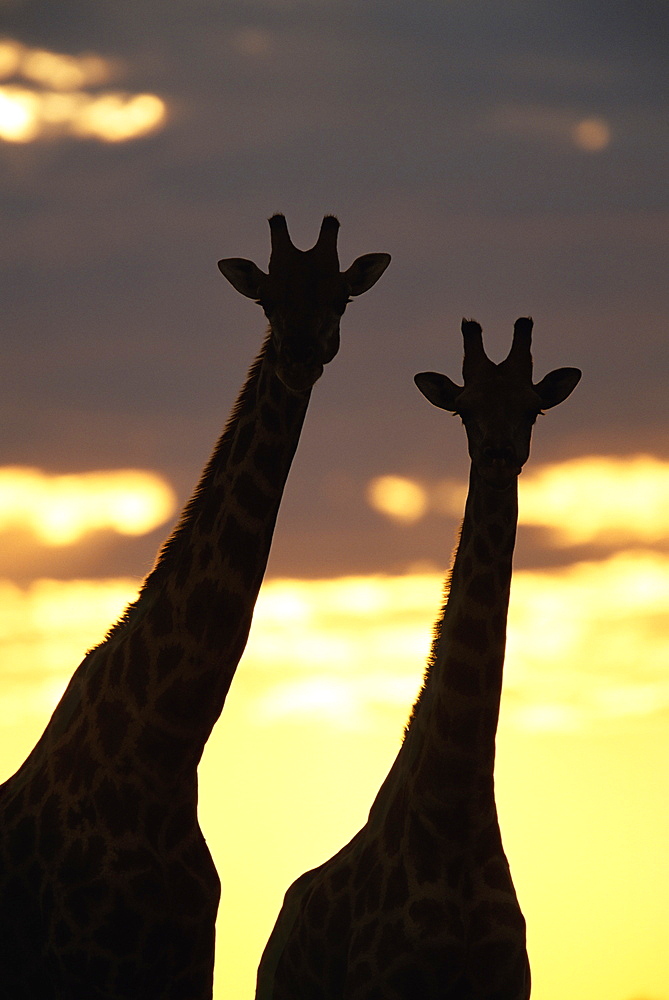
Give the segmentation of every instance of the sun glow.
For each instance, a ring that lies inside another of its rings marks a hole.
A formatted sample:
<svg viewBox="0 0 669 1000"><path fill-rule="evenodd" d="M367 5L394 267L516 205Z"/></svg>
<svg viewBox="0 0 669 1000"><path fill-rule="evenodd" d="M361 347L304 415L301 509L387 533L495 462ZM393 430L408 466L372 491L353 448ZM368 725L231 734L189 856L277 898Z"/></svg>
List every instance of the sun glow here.
<svg viewBox="0 0 669 1000"><path fill-rule="evenodd" d="M31 49L19 46L20 57L17 69L22 77L33 82L53 89L67 91L77 90L83 87L99 85L108 82L114 71L114 66L110 61L94 54L83 55L78 57L39 49Z"/></svg>
<svg viewBox="0 0 669 1000"><path fill-rule="evenodd" d="M669 557L649 551L625 551L600 562L587 562L556 570L520 570L514 574L510 612L505 685L508 724L521 728L575 728L623 715L636 715L669 710L669 574ZM284 717L347 727L353 725L373 726L377 712L402 705L408 711L419 684L430 645L431 627L440 607L443 581L438 573L392 577L370 577L315 581L272 581L267 583L257 606L255 624L247 655L250 662L261 664L271 657L280 680L270 681L257 702L257 720L262 723ZM286 593L300 606L299 622L276 611L284 606ZM372 597L365 606L356 600L362 589ZM326 689L333 693L333 703L322 695ZM321 680L314 686L314 672Z"/></svg>
<svg viewBox="0 0 669 1000"><path fill-rule="evenodd" d="M542 469L520 482L528 522L554 528L588 504L603 511L578 536L600 538L599 526L609 518L626 548L556 568L520 569L514 573L495 781L504 842L529 930L529 948L536 993L546 1000L661 997L667 978L664 932L669 895L665 859L669 820L666 792L669 703L669 555L623 526L633 515L612 501L648 482L647 509L662 511L663 462L606 459L600 466L590 459ZM370 574L319 580L269 579L260 592L248 647L200 767L200 817L225 888L217 922L216 997L252 996L256 966L289 882L339 849L358 829L400 746L402 731L421 681L442 596L442 573L428 570L397 575ZM0 580L0 780L14 772L34 745L76 666L138 594L139 579L37 580L25 586ZM45 490L57 508L59 480L76 480L80 509L103 509L85 477L48 477L39 472L31 490L1 509L0 524L41 532L41 514L33 509L31 496ZM427 511L461 513L463 485L448 481L420 484ZM572 498L567 491L553 511L548 500L572 477L583 477ZM658 513L652 536L667 538ZM85 547L90 520L78 543ZM446 553L453 538L442 539Z"/></svg>
<svg viewBox="0 0 669 1000"><path fill-rule="evenodd" d="M87 649L101 640L111 625L118 619L125 608L137 596L138 581L124 578L108 580L67 580L39 579L24 589L7 580L0 580L0 656L4 689L23 684L29 679L40 689L44 687L59 693ZM30 712L30 699L24 699L24 712Z"/></svg>
<svg viewBox="0 0 669 1000"><path fill-rule="evenodd" d="M427 498L424 488L418 483L408 478L395 475L384 475L371 480L367 489L367 495L368 501L372 507L389 518L401 522L410 523L420 520L427 511Z"/></svg>
<svg viewBox="0 0 669 1000"><path fill-rule="evenodd" d="M123 91L92 89L109 82L121 68L113 61L94 54L75 56L30 48L12 40L6 39L0 42L0 80L13 81L0 85L0 140L16 143L28 143L39 139L65 136L94 139L111 143L123 142L150 134L164 126L167 118L167 105L157 95L149 93L132 94Z"/></svg>
<svg viewBox="0 0 669 1000"><path fill-rule="evenodd" d="M626 544L634 542L652 544L669 537L669 462L647 455L630 456L585 456L552 465L538 466L524 473L520 481L520 523L549 529L551 544L562 547L591 543ZM431 483L393 476L384 476L371 480L365 494L371 507L392 520L412 522L432 513L461 517L466 493L466 484L447 479Z"/></svg>
<svg viewBox="0 0 669 1000"><path fill-rule="evenodd" d="M164 102L155 95L146 93L133 95L109 92L87 99L70 122L70 130L73 135L96 138L111 143L122 142L153 132L163 124L166 116L166 108Z"/></svg>
<svg viewBox="0 0 669 1000"><path fill-rule="evenodd" d="M642 716L669 710L669 556L631 549L599 562L586 562L559 569L517 571L514 575L507 645L504 724L522 730L578 729L625 716ZM395 576L346 577L328 580L271 580L266 583L257 602L254 624L245 656L245 672L255 693L249 703L249 722L261 726L295 722L372 731L389 712L399 721L407 716L420 684L431 643L431 631L442 601L442 576L436 572ZM88 645L98 640L137 593L138 580L70 581L38 580L25 590L6 580L0 584L0 669L7 679L19 663L24 677L42 678L60 690ZM266 675L262 665L272 662L271 675Z"/></svg>
<svg viewBox="0 0 669 1000"><path fill-rule="evenodd" d="M75 56L26 46L13 39L5 38L0 40L0 79L4 79L19 76L26 80L57 90L76 90L83 87L105 84L117 69L111 60L92 53Z"/></svg>
<svg viewBox="0 0 669 1000"><path fill-rule="evenodd" d="M50 475L37 469L21 467L0 467L0 531L22 529L31 531L42 544L54 546L72 545L92 531L106 529L127 535L139 535L147 533L166 521L174 513L175 497L170 486L159 476L151 472L136 470L121 470L63 475Z"/></svg>
<svg viewBox="0 0 669 1000"><path fill-rule="evenodd" d="M607 122L600 118L588 118L580 121L573 127L572 136L575 145L584 151L592 153L601 152L611 144L611 129Z"/></svg>
<svg viewBox="0 0 669 1000"><path fill-rule="evenodd" d="M551 466L540 467L521 481L521 523L550 527L554 543L563 546L593 542L622 543L636 540L643 543L654 543L669 536L669 463L648 455L625 457L586 456Z"/></svg>

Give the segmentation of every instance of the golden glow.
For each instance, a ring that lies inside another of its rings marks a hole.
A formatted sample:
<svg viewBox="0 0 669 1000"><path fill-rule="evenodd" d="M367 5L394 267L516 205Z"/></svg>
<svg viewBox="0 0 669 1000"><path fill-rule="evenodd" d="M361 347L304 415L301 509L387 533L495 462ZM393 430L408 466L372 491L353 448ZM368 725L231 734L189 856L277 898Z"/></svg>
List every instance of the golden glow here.
<svg viewBox="0 0 669 1000"><path fill-rule="evenodd" d="M505 679L497 747L496 794L505 848L527 924L534 993L543 1000L663 1000L669 978L666 931L669 900L667 763L669 755L669 554L651 548L633 530L625 533L635 545L598 560L514 573ZM399 576L369 575L326 580L268 580L261 591L248 647L200 766L200 819L224 886L217 927L215 998L252 996L257 963L291 880L334 854L360 828L398 750L403 727L421 680L441 599L442 573L428 570ZM75 667L136 595L139 580L37 580L27 587L0 581L0 780L13 772L33 746ZM632 493L647 480L649 509L659 508L664 463L587 459L581 471L565 462L564 482L583 474L579 495L533 523L557 524L587 504L607 507L610 493ZM526 488L528 519L560 485L559 477L547 486L541 475L557 475L557 466L521 478L521 506ZM460 484L422 485L429 510L454 509ZM627 468L633 478L612 489L610 476ZM442 540L445 558L453 538L447 529ZM596 525L582 529L595 538ZM625 522L619 510L612 522Z"/></svg>
<svg viewBox="0 0 669 1000"><path fill-rule="evenodd" d="M128 141L147 135L163 127L167 119L167 106L161 98L151 93L134 94L118 91L86 89L108 82L118 69L114 63L94 54L71 56L23 46L11 40L0 41L0 79L19 79L24 82L6 83L0 87L0 140L21 143L63 136L94 139L112 143Z"/></svg>
<svg viewBox="0 0 669 1000"><path fill-rule="evenodd" d="M158 474L136 470L120 470L59 476L24 467L0 467L0 531L22 529L31 531L43 544L58 546L74 544L91 531L107 529L126 535L139 535L147 533L166 521L174 512L175 498L171 488Z"/></svg>
<svg viewBox="0 0 669 1000"><path fill-rule="evenodd" d="M669 536L669 463L648 455L627 457L587 456L550 466L541 467L521 479L520 491L521 523L547 526L551 529L555 544L571 545L589 542L630 542L653 543Z"/></svg>
<svg viewBox="0 0 669 1000"><path fill-rule="evenodd" d="M576 728L619 717L645 715L669 709L669 556L644 550L622 552L604 561L580 563L559 569L517 571L514 575L508 632L505 689L508 704L506 723L520 729ZM347 577L330 580L273 580L266 583L257 602L254 625L245 656L247 673L271 661L273 669L250 707L252 719L261 726L289 719L340 727L372 727L385 711L407 715L422 677L431 641L431 629L442 601L442 576L436 572L398 576ZM1 587L0 640L3 658L9 649L23 648L22 662L33 661L28 637L43 654L46 641L64 633L79 641L81 628L90 633L110 625L138 585L128 581L76 582L37 581L27 592L6 581ZM71 668L82 648L73 648L65 666ZM40 670L36 660L30 670Z"/></svg>
<svg viewBox="0 0 669 1000"><path fill-rule="evenodd" d="M669 699L669 557L642 551L621 553L601 563L586 563L565 569L519 572L514 576L505 685L499 734L496 786L504 840L528 926L534 990L544 1000L623 1000L636 995L660 998L669 968L661 940L669 897L669 878L664 860L669 823L666 782L669 741L665 722ZM201 816L225 886L217 933L226 946L217 953L217 996L252 996L257 963L290 882L335 853L359 829L400 745L402 729L419 686L441 595L441 574L398 577L358 577L316 581L270 580L262 590L248 649L202 767Z"/></svg>
<svg viewBox="0 0 669 1000"><path fill-rule="evenodd" d="M625 456L585 456L555 464L535 467L523 473L520 482L520 523L550 528L552 545L567 546L590 543L625 544L635 543L652 544L669 537L669 462L647 455ZM393 520L416 521L431 512L462 517L467 487L462 482L443 480L430 484L402 477L389 475L370 481L367 490L368 503L378 512Z"/></svg>
<svg viewBox="0 0 669 1000"><path fill-rule="evenodd" d="M77 90L83 87L99 85L108 81L114 72L114 64L109 60L94 54L75 56L57 53L42 49L34 49L8 38L0 40L0 80L16 76L55 90Z"/></svg>
<svg viewBox="0 0 669 1000"><path fill-rule="evenodd" d="M669 710L669 556L651 551L623 551L601 562L586 562L548 571L521 571L514 574L504 683L511 698L509 721L523 728L572 728L622 716L644 715Z"/></svg>
<svg viewBox="0 0 669 1000"><path fill-rule="evenodd" d="M669 892L665 855L669 816L662 770L669 748L662 713L668 706L666 623L669 618L669 558L646 552L627 552L604 563L516 574L499 740L496 787L505 845L529 928L529 946L536 989L545 1000L606 1000L633 996L640 982L650 996L662 997L661 984L668 971L660 927ZM322 581L270 580L261 593L249 646L200 769L200 817L224 884L218 929L216 997L251 995L256 966L288 885L297 875L334 854L360 827L399 747L402 729L420 681L442 590L439 573L395 577L354 577ZM137 594L138 580L67 581L41 580L24 589L6 581L0 584L0 780L16 769L34 744L77 664Z"/></svg>
<svg viewBox="0 0 669 1000"><path fill-rule="evenodd" d="M371 480L367 489L367 495L368 501L373 508L393 520L401 522L410 523L421 519L427 510L427 498L423 489L418 483L408 478L395 475L385 475Z"/></svg>
<svg viewBox="0 0 669 1000"><path fill-rule="evenodd" d="M6 141L20 143L33 141L39 135L40 101L38 96L24 87L0 87L0 138Z"/></svg>
<svg viewBox="0 0 669 1000"><path fill-rule="evenodd" d="M466 483L453 480L446 479L438 482L429 492L431 508L434 512L448 516L457 516L462 517L467 494Z"/></svg>
<svg viewBox="0 0 669 1000"><path fill-rule="evenodd" d="M0 581L0 683L3 711L0 721L0 763L3 771L0 780L17 768L36 740L63 692L74 670L89 648L99 643L124 610L137 597L138 581L130 579L94 580L58 580L40 579L24 589L7 580ZM3 727L13 733L11 744L3 742Z"/></svg>
<svg viewBox="0 0 669 1000"><path fill-rule="evenodd" d="M0 88L0 139L13 142L29 142L43 136L62 134L96 139L107 142L121 142L141 137L159 129L166 122L166 104L154 94L133 95L111 92L95 95L83 93L35 92L24 87L6 86Z"/></svg>
<svg viewBox="0 0 669 1000"><path fill-rule="evenodd" d="M155 95L149 94L130 95L117 93L108 93L90 98L72 120L71 131L74 135L97 138L109 142L122 142L145 135L157 129L164 123L166 116L166 107L163 101Z"/></svg>
<svg viewBox="0 0 669 1000"><path fill-rule="evenodd" d="M0 39L0 79L8 78L18 73L25 47L10 39Z"/></svg>
<svg viewBox="0 0 669 1000"><path fill-rule="evenodd" d="M611 131L607 122L600 118L587 118L577 123L572 130L572 137L575 144L585 152L599 152L607 148L611 141Z"/></svg>
<svg viewBox="0 0 669 1000"><path fill-rule="evenodd" d="M574 729L621 716L642 715L669 709L669 586L669 557L649 551L627 551L600 562L579 563L559 570L520 570L514 574L508 636L505 688L509 701L507 722L520 729ZM283 717L338 726L372 726L379 712L404 706L407 714L419 684L430 645L430 629L441 605L442 577L437 573L394 577L342 578L338 580L267 582L258 602L254 627L246 656L251 663L272 660L276 671L257 701L257 720L263 724ZM298 614L285 613L291 606Z"/></svg>
<svg viewBox="0 0 669 1000"><path fill-rule="evenodd" d="M109 79L112 69L111 65L107 60L95 55L77 57L59 54L43 50L28 50L21 63L21 74L24 78L57 90L77 90L83 87L104 83Z"/></svg>
<svg viewBox="0 0 669 1000"><path fill-rule="evenodd" d="M45 579L35 581L26 589L20 588L6 580L0 581L0 638L3 643L23 641L33 633L41 643L57 634L70 635L77 641L85 634L83 653L89 642L94 641L118 618L124 607L136 597L138 586L135 580L123 578L108 580L75 580L61 581ZM64 665L66 669L73 667L70 662Z"/></svg>

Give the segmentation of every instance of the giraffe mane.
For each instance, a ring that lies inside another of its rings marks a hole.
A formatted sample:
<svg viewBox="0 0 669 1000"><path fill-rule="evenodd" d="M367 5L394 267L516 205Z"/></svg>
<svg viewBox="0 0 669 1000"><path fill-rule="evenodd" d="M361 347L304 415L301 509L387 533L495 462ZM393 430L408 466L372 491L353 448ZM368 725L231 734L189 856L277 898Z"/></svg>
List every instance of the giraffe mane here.
<svg viewBox="0 0 669 1000"><path fill-rule="evenodd" d="M403 741L407 739L411 727L419 712L432 669L435 665L442 640L443 625L451 587L453 570L453 562L447 575L443 587L443 596L440 614L434 624L431 647L428 656L421 686L403 731ZM455 552L459 543L461 532L461 527L456 541Z"/></svg>
<svg viewBox="0 0 669 1000"><path fill-rule="evenodd" d="M155 599L146 598L149 581L155 582L168 568L174 559L179 557L184 538L194 518L198 516L203 498L207 496L208 487L223 452L230 446L232 430L238 417L250 403L254 391L261 366L269 348L272 330L268 330L260 351L248 372L247 378L228 417L222 433L193 493L184 508L178 521L160 548L152 569L145 577L136 600L128 605L119 618L108 630L103 640L92 648L89 653L116 637L117 633L133 623L143 612L149 608Z"/></svg>

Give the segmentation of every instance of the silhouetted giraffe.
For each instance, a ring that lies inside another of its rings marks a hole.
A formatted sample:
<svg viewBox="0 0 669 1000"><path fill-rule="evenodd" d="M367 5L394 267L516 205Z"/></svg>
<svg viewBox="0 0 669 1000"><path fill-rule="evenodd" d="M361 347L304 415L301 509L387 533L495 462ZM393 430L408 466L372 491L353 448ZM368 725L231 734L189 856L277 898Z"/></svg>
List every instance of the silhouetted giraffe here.
<svg viewBox="0 0 669 1000"><path fill-rule="evenodd" d="M219 269L238 291L258 301L269 320L269 332L194 494L133 605L78 668L38 744L18 772L0 788L0 996L13 1000L204 1000L212 995L215 920L220 884L197 819L197 765L212 728L218 717L247 640L255 602L266 567L276 516L314 383L339 349L339 322L350 296L362 294L376 282L390 261L388 254L367 254L340 273L336 245L339 222L326 216L316 245L305 253L292 245L283 215L270 218L272 246L268 275L247 259L220 260Z"/></svg>
<svg viewBox="0 0 669 1000"><path fill-rule="evenodd" d="M462 416L472 459L469 492L446 604L437 626L427 674L398 756L372 807L367 824L335 857L299 878L289 890L259 966L257 1000L524 1000L530 995L530 975L525 943L525 927L501 841L494 795L495 740L501 692L507 615L517 517L517 477L528 456L532 427L539 412L566 399L580 378L579 370L563 367L533 385L530 347L532 320L518 319L509 357L497 366L485 356L479 324L464 320L464 389L436 372L416 375L417 386L432 403Z"/></svg>

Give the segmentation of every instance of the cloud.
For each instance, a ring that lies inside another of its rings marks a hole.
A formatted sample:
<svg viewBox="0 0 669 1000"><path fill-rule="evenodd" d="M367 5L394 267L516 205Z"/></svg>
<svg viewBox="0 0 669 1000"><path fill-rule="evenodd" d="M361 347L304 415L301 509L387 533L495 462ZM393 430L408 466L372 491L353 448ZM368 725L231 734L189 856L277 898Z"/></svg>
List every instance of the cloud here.
<svg viewBox="0 0 669 1000"><path fill-rule="evenodd" d="M512 587L501 725L523 730L581 729L669 711L669 557L645 550L629 550L599 562L578 563L566 568L516 572ZM357 576L323 580L269 580L258 599L252 632L235 688L246 698L251 720L260 726L298 723L359 730L372 729L389 711L398 721L398 738L420 686L442 597L442 579L438 573L413 573L400 576ZM26 715L44 713L47 695L54 705L87 648L98 642L138 591L139 581L129 579L60 581L40 579L24 589L8 581L0 581L0 678L4 692L22 691Z"/></svg>
<svg viewBox="0 0 669 1000"><path fill-rule="evenodd" d="M341 678L319 676L308 679L302 679L285 683L265 697L260 698L256 706L257 719L262 723L271 723L286 717L312 719L328 722L338 728L351 729L364 729L366 722L362 701L353 685Z"/></svg>
<svg viewBox="0 0 669 1000"><path fill-rule="evenodd" d="M0 43L0 80L11 81L0 85L0 141L23 144L49 138L86 138L111 143L123 142L145 136L163 127L168 119L166 102L155 94L93 89L108 81L119 72L120 64L95 54L75 56L29 47L11 39L2 39Z"/></svg>
<svg viewBox="0 0 669 1000"><path fill-rule="evenodd" d="M621 545L634 543L653 544L669 538L669 462L650 455L630 456L584 456L558 463L536 467L524 473L520 481L520 523L548 529L550 544L559 547L596 543ZM367 501L372 508L389 519L410 524L431 513L462 517L466 492L465 483L446 479L430 483L388 474L371 480L366 489Z"/></svg>
<svg viewBox="0 0 669 1000"><path fill-rule="evenodd" d="M555 465L540 467L523 479L521 490L521 522L550 528L554 543L563 546L592 542L627 543L635 541L650 544L669 537L669 462L647 455L623 457L594 455L578 458Z"/></svg>
<svg viewBox="0 0 669 1000"><path fill-rule="evenodd" d="M612 131L607 121L601 118L586 118L576 122L571 131L571 136L575 145L584 151L593 153L600 152L608 147L612 139Z"/></svg>
<svg viewBox="0 0 669 1000"><path fill-rule="evenodd" d="M89 532L105 529L132 536L148 533L168 519L175 510L175 495L168 483L156 473L140 470L117 470L64 475L53 475L31 468L9 466L0 469L0 531L29 530L43 544L51 546L73 545Z"/></svg>
<svg viewBox="0 0 669 1000"><path fill-rule="evenodd" d="M521 571L514 574L505 670L504 723L520 729L571 729L669 710L669 632L669 557L644 550L630 550L599 562L583 562L559 570ZM271 681L255 703L256 722L267 723L287 719L357 728L374 724L375 713L391 708L409 710L420 683L441 598L441 579L436 573L394 577L351 577L325 581L269 581L261 593L245 663L261 671L268 662L280 682Z"/></svg>
<svg viewBox="0 0 669 1000"><path fill-rule="evenodd" d="M82 660L87 650L101 641L108 630L137 595L140 582L129 578L101 580L63 580L40 579L23 588L7 580L0 580L0 678L3 706L12 705L4 713L6 721L21 719L44 722L57 703L78 663Z"/></svg>
<svg viewBox="0 0 669 1000"><path fill-rule="evenodd" d="M421 485L408 478L395 475L378 476L369 482L367 489L367 500L371 507L393 520L410 523L420 520L428 510L428 498L426 492Z"/></svg>
<svg viewBox="0 0 669 1000"><path fill-rule="evenodd" d="M119 69L119 64L95 54L87 54L75 56L27 46L13 39L5 38L0 40L0 79L20 77L29 82L43 86L53 90L74 91L87 87L107 83Z"/></svg>
<svg viewBox="0 0 669 1000"><path fill-rule="evenodd" d="M669 557L649 550L627 550L599 562L585 562L558 569L514 573L505 671L511 721L524 728L551 728L576 727L588 721L599 722L627 716L641 716L669 710L669 629Z"/></svg>

